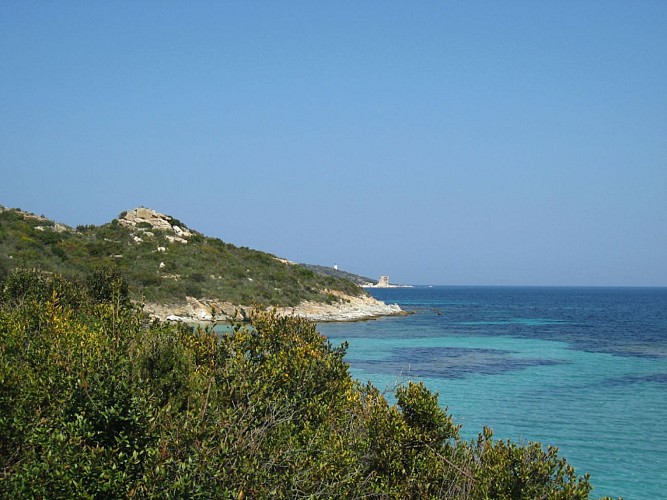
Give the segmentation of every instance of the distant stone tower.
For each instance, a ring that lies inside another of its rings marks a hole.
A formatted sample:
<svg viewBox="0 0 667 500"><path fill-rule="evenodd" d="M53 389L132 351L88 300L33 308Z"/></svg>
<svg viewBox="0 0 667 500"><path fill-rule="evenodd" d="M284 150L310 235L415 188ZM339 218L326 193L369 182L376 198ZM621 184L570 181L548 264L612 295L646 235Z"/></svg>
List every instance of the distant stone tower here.
<svg viewBox="0 0 667 500"><path fill-rule="evenodd" d="M389 277L387 276L380 276L377 287L388 287L389 285Z"/></svg>

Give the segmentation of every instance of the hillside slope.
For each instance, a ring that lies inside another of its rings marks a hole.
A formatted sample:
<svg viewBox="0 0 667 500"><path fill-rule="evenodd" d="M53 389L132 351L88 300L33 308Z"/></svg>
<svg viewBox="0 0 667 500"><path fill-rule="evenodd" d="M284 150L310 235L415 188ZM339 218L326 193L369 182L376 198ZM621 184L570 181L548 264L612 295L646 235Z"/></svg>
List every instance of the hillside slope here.
<svg viewBox="0 0 667 500"><path fill-rule="evenodd" d="M325 266L301 263L300 265L318 274L326 276L331 276L345 279L354 283L359 286L377 285L378 280L359 275L341 270L334 267L329 267Z"/></svg>
<svg viewBox="0 0 667 500"><path fill-rule="evenodd" d="M236 246L194 231L175 218L144 207L121 213L118 218L104 225L68 227L42 216L0 206L0 279L14 268L38 268L74 276L84 275L98 267L115 266L122 272L135 294L134 299L145 301L148 310L161 317L175 314L187 318L208 319L211 307L229 316L237 306L278 306L284 308L294 308L308 304L338 305L348 303L354 298L367 298L366 292L350 281L336 276L324 276L304 267L264 252Z"/></svg>

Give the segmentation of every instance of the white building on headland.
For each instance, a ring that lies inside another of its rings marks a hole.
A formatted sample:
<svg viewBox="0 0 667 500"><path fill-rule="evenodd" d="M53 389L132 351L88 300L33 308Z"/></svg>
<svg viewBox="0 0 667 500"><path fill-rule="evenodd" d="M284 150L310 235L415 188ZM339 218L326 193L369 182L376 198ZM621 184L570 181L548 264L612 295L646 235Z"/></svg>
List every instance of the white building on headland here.
<svg viewBox="0 0 667 500"><path fill-rule="evenodd" d="M363 285L366 288L412 288L412 285L401 285L391 284L389 280L389 276L384 275L380 276L378 281L376 284L370 283Z"/></svg>
<svg viewBox="0 0 667 500"><path fill-rule="evenodd" d="M389 281L389 276L383 275L384 276L380 276L379 280L376 286L381 288L385 288L390 286Z"/></svg>

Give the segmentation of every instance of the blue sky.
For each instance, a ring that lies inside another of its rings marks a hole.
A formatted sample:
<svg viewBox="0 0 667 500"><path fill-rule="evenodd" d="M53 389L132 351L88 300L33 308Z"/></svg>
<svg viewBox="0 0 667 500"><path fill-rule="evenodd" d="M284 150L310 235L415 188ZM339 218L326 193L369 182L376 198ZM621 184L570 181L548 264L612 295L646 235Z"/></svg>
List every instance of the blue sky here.
<svg viewBox="0 0 667 500"><path fill-rule="evenodd" d="M296 261L330 265L369 276L388 274L394 282L465 285L667 285L667 1L546 1L304 2L42 1L6 0L0 6L0 204L32 211L71 225L105 223L123 210L144 205L175 216L193 228L235 244L264 250Z"/></svg>

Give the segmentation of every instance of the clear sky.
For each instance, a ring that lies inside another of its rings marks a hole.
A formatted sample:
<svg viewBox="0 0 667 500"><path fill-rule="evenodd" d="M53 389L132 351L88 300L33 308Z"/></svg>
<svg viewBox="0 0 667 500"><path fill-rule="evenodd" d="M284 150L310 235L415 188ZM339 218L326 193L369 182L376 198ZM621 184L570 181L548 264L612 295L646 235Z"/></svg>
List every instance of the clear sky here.
<svg viewBox="0 0 667 500"><path fill-rule="evenodd" d="M106 223L126 209L143 205L174 216L203 233L301 262L330 265L369 276L388 274L395 283L467 285L667 285L667 0L415 1L65 1L0 1L0 204L42 214L71 225Z"/></svg>

